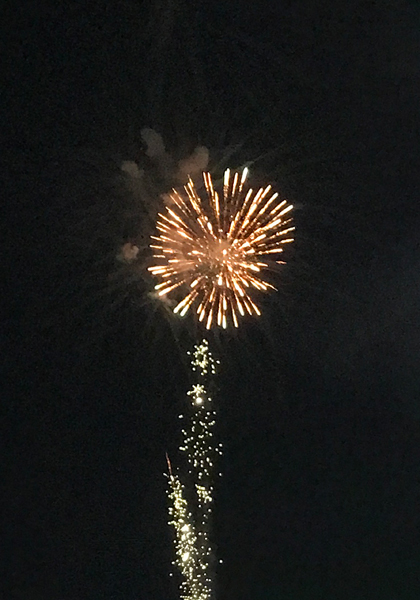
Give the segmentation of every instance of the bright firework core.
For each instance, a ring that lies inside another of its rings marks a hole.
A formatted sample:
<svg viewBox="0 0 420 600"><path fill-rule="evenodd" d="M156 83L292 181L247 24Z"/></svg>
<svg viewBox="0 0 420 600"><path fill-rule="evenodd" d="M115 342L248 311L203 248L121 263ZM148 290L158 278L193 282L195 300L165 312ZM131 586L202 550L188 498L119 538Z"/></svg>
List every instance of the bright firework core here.
<svg viewBox="0 0 420 600"><path fill-rule="evenodd" d="M272 193L271 186L254 191L246 185L248 170L231 174L229 169L225 171L222 191L215 191L210 173L203 172L205 192L200 196L192 180L180 191L173 189L166 198L166 213L158 214L157 227L159 235L152 236L155 265L149 267L149 271L160 280L155 288L159 296L175 296L181 292L181 298L173 311L183 316L194 305L199 319L209 329L215 325L225 328L231 323L238 328L240 315L260 315L260 310L251 297L252 290L264 292L277 289L263 278L262 271L268 269L271 263L284 264L277 259L283 251L284 245L293 241L289 234L294 230L290 213L293 207L286 200L278 201L278 193Z"/></svg>

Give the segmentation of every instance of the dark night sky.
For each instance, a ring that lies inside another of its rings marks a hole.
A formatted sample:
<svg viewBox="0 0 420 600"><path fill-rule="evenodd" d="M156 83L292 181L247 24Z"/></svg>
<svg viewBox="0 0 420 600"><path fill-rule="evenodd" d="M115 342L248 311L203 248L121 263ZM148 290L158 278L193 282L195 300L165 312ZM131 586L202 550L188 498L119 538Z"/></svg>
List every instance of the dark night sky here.
<svg viewBox="0 0 420 600"><path fill-rule="evenodd" d="M0 590L3 600L173 600L178 593L168 575L172 551L166 504L165 451L176 452L178 418L188 383L179 348L186 348L187 332L177 344L167 321L136 297L142 294L135 285L108 295L108 258L121 240L121 193L110 182L121 160L135 160L141 153L140 130L147 125L161 132L171 152L182 158L202 143L218 158L234 147L232 167L256 160L252 169L276 184L296 205L297 238L277 294L265 299L262 319L214 342L223 363L219 383L219 434L226 448L216 506L216 539L223 562L218 579L218 600L361 599L418 599L420 595L420 255L419 167L420 11L415 1L302 2L219 3L159 0L147 6L128 0L103 2L18 5L2 22L8 79L2 93L7 113L3 123L5 181L2 267L7 288L3 325L2 479L5 483ZM86 245L74 243L75 226Z"/></svg>

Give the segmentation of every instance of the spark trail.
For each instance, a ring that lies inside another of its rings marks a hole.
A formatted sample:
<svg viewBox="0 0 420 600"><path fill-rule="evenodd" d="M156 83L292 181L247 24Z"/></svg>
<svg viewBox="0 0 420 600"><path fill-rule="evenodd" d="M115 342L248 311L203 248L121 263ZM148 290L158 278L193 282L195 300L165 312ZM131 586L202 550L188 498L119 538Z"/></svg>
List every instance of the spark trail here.
<svg viewBox="0 0 420 600"><path fill-rule="evenodd" d="M214 471L217 455L221 453L221 445L213 444L213 434L215 423L215 414L208 388L212 377L216 372L216 362L210 353L207 340L203 341L195 346L191 358L191 366L197 381L188 393L189 403L187 414L180 417L186 422L182 430L182 442L180 449L186 456L189 487L183 484L178 474L174 472L168 457L169 498L170 502L170 525L174 526L176 559L173 564L178 567L182 578L181 585L181 599L186 600L212 600L214 596L212 571L215 558L210 538L210 534L214 485Z"/></svg>

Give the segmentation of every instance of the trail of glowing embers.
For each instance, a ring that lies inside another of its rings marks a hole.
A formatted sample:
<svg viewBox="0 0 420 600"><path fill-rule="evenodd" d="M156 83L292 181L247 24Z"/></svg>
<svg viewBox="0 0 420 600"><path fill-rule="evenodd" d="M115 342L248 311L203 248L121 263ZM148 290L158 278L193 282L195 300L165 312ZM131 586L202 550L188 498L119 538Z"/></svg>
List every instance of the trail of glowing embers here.
<svg viewBox="0 0 420 600"><path fill-rule="evenodd" d="M176 556L174 564L179 569L181 576L181 599L186 600L210 600L214 597L212 569L215 559L210 539L210 534L214 487L213 483L215 462L218 454L221 454L221 445L213 445L213 432L215 424L215 412L212 406L212 400L208 392L208 382L216 371L216 362L210 354L207 341L203 341L195 346L191 361L192 369L197 376L197 381L188 393L189 401L188 414L181 416L185 424L182 430L182 442L180 449L186 456L188 468L188 480L192 489L186 489L178 474L174 473L168 457L169 480L170 522L175 532L175 548Z"/></svg>

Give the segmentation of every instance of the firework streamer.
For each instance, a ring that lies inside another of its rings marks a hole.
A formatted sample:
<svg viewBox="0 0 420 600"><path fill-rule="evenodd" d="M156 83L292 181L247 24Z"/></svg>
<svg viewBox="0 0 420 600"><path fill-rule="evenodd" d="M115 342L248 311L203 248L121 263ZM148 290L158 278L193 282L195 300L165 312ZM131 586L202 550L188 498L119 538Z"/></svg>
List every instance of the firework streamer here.
<svg viewBox="0 0 420 600"><path fill-rule="evenodd" d="M148 269L158 280L155 289L158 296L175 303L174 313L184 317L190 310L206 328L239 326L240 318L247 314L257 316L261 313L254 295L276 289L266 276L266 272L285 262L279 259L285 245L293 241L292 206L268 185L255 192L247 184L248 170L232 173L227 169L220 188L214 186L210 173L202 172L204 186L198 187L191 177L182 189L174 189L164 197L166 209L157 215L157 235L151 236L154 264ZM212 440L215 418L209 386L216 371L216 364L210 353L207 340L195 346L191 362L196 381L188 393L190 404L182 432L183 440L180 450L185 453L188 466L188 484L182 483L178 474L173 472L168 458L170 492L169 490L171 523L175 530L176 565L182 575L181 596L184 600L214 600L212 569L215 557L211 545L210 526L213 501L213 481L215 458L222 448L214 445Z"/></svg>
<svg viewBox="0 0 420 600"><path fill-rule="evenodd" d="M221 444L214 445L213 439L215 420L215 412L210 392L212 379L216 372L216 362L211 355L207 339L196 345L191 356L191 365L195 381L188 393L188 408L186 414L179 417L183 420L181 452L186 456L187 471L186 478L189 485L183 484L178 474L173 472L171 464L167 455L169 481L170 523L174 528L176 557L174 565L178 567L182 577L181 586L181 599L186 600L212 600L214 596L214 580L213 575L215 558L211 542L211 522L214 486L214 471L217 455L221 453Z"/></svg>

